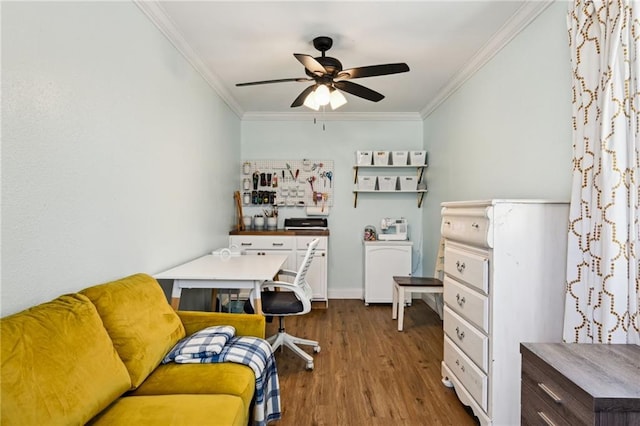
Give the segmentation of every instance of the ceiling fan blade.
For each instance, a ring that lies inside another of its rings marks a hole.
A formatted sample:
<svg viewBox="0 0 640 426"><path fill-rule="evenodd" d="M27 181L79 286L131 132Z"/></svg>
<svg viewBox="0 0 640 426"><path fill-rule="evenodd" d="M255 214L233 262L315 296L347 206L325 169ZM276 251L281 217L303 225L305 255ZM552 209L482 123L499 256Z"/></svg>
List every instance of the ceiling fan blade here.
<svg viewBox="0 0 640 426"><path fill-rule="evenodd" d="M299 62L303 64L305 68L314 74L320 76L324 75L328 73L327 71L316 59L309 55L303 54L297 54L293 54Z"/></svg>
<svg viewBox="0 0 640 426"><path fill-rule="evenodd" d="M276 83L293 81L300 82L313 81L313 79L309 78L288 78L284 79L280 79L261 81L243 83L239 83L235 85L238 87L265 84Z"/></svg>
<svg viewBox="0 0 640 426"><path fill-rule="evenodd" d="M368 77L408 72L410 69L406 63L393 63L391 64L385 64L352 68L340 72L336 78L339 79L348 79Z"/></svg>
<svg viewBox="0 0 640 426"><path fill-rule="evenodd" d="M383 99L384 99L384 95L358 84L348 81L334 81L334 87L354 95L374 102L378 102Z"/></svg>
<svg viewBox="0 0 640 426"><path fill-rule="evenodd" d="M317 86L317 84L314 84L305 89L294 101L291 105L292 109L294 107L298 107L304 104L304 102L306 98Z"/></svg>

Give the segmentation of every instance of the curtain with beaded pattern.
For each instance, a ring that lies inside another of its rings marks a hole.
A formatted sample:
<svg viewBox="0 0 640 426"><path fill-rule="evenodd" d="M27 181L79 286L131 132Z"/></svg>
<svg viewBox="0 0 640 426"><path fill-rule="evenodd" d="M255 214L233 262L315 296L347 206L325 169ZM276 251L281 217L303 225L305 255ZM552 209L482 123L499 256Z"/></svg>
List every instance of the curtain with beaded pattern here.
<svg viewBox="0 0 640 426"><path fill-rule="evenodd" d="M575 0L569 5L568 24L573 80L573 177L569 223L564 335L565 342L588 343L640 343L640 205L640 136L639 121L640 101L639 84L640 2L626 0Z"/></svg>

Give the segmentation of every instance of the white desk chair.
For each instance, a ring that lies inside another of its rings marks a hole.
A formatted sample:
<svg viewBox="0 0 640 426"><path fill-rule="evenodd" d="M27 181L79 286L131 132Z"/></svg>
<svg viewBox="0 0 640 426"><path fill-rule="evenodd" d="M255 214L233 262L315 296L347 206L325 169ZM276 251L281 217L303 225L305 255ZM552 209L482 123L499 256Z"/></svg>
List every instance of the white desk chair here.
<svg viewBox="0 0 640 426"><path fill-rule="evenodd" d="M317 341L299 338L286 333L284 326L284 317L292 315L303 315L311 311L311 305L312 289L306 281L306 275L315 253L319 241L316 237L309 245L303 263L297 272L289 270L281 270L277 273L279 278L284 276L293 277L293 282L277 281L265 281L261 287L262 309L264 315L279 317L279 329L277 334L272 336L267 339L274 351L281 346L287 346L299 356L307 361L307 370L313 370L314 366L313 357L296 345L311 345L315 353L320 352L320 347ZM281 291L270 290L274 288ZM252 294L250 301L254 299Z"/></svg>

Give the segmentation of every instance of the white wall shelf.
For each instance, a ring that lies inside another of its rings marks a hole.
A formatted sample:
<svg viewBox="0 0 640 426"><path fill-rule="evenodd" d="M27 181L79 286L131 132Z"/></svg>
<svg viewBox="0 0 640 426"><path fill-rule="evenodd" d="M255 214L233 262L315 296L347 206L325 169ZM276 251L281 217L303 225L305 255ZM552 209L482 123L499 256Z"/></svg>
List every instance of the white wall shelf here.
<svg viewBox="0 0 640 426"><path fill-rule="evenodd" d="M419 186L424 176L424 171L427 165L353 165L354 173L354 208L357 208L358 193L380 193L384 194L405 193L416 193L417 195L418 209L422 206L424 196L427 192L427 189L405 190L401 189L391 190L367 189L359 189L358 184L358 175L360 169L374 169L376 172L381 170L404 169L415 169L417 176L417 182Z"/></svg>

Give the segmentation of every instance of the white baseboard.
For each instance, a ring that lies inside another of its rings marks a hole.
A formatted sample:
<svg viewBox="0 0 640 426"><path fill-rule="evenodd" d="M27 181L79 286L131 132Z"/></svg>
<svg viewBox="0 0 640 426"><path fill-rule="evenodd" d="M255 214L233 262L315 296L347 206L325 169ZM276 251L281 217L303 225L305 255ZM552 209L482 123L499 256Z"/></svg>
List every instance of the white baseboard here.
<svg viewBox="0 0 640 426"><path fill-rule="evenodd" d="M361 288L352 288L350 289L328 289L328 299L364 299L364 290Z"/></svg>

